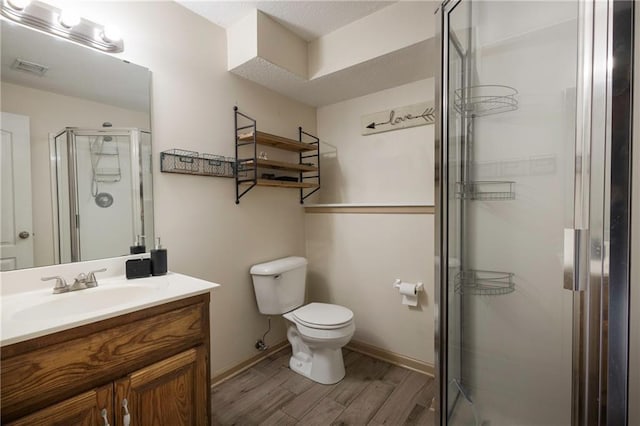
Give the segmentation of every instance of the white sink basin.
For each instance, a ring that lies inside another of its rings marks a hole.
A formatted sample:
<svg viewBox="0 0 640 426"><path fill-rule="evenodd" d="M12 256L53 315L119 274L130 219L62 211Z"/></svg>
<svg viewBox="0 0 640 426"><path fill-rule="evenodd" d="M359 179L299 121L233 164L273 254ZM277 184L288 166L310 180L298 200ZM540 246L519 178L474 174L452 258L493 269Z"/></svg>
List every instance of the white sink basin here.
<svg viewBox="0 0 640 426"><path fill-rule="evenodd" d="M42 287L30 290L26 285L24 291L7 294L2 294L0 326L1 346L7 345L117 316L199 294L206 293L219 285L180 274L170 272L164 276L128 280L123 276L117 276L100 279L98 287L59 294L52 294L52 286Z"/></svg>
<svg viewBox="0 0 640 426"><path fill-rule="evenodd" d="M148 297L150 292L158 289L154 286L144 286L129 285L125 286L98 287L50 296L47 300L14 311L11 316L11 320L22 321L39 321L62 316L66 317L99 311L136 301Z"/></svg>

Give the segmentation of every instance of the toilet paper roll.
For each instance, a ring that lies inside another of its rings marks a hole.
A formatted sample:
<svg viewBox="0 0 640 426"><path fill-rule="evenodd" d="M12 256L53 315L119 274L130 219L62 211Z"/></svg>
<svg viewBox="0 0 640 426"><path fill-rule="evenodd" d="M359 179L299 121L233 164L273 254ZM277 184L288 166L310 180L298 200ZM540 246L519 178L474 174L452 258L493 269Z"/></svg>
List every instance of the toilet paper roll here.
<svg viewBox="0 0 640 426"><path fill-rule="evenodd" d="M403 295L402 302L403 305L413 306L417 306L418 302L417 292L417 288L416 284L407 283L401 282L399 288L399 292Z"/></svg>
<svg viewBox="0 0 640 426"><path fill-rule="evenodd" d="M409 283L401 282L399 288L399 290L400 294L408 296L415 296L417 293L417 286L414 284Z"/></svg>

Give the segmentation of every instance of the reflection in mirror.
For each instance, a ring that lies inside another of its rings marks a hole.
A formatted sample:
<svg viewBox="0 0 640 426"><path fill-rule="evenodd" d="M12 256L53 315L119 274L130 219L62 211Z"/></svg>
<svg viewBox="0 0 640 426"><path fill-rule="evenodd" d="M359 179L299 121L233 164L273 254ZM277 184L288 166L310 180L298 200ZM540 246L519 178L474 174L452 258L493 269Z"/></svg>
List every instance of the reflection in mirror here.
<svg viewBox="0 0 640 426"><path fill-rule="evenodd" d="M1 187L0 270L8 270L109 257L127 254L137 235L145 235L147 241L153 242L153 207L151 173L151 144L149 108L150 73L147 69L90 49L1 20L1 136Z"/></svg>

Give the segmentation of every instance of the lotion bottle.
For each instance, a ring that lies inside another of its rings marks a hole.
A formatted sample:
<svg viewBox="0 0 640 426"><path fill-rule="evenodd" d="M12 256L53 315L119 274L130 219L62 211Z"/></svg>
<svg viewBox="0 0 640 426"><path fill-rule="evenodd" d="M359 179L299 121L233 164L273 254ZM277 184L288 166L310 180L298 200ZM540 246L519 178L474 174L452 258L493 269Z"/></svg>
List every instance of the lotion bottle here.
<svg viewBox="0 0 640 426"><path fill-rule="evenodd" d="M167 274L167 250L161 247L159 236L156 240L155 248L150 251L151 267L151 272L153 276L158 276Z"/></svg>

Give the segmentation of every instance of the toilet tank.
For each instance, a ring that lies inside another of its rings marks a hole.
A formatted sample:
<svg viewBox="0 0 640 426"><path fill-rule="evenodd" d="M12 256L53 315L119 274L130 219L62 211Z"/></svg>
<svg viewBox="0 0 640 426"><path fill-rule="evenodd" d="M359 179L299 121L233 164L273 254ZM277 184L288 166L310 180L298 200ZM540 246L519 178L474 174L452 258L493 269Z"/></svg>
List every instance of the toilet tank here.
<svg viewBox="0 0 640 426"><path fill-rule="evenodd" d="M307 260L302 257L287 257L255 265L250 269L256 298L260 313L269 315L284 314L304 304Z"/></svg>

